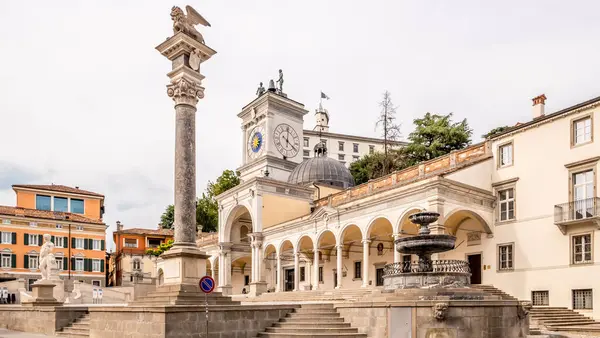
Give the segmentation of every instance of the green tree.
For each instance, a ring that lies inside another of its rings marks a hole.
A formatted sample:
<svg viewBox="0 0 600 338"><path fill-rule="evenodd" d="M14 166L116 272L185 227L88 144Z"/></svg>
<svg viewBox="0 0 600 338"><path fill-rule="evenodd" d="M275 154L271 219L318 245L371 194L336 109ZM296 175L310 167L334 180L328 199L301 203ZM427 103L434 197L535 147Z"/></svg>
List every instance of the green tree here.
<svg viewBox="0 0 600 338"><path fill-rule="evenodd" d="M213 198L218 195L240 184L240 178L239 173L231 170L224 170L222 174L218 177L215 183L208 181L207 191L208 197Z"/></svg>
<svg viewBox="0 0 600 338"><path fill-rule="evenodd" d="M209 232L213 232L217 231L218 225L218 206L215 197L216 196L236 186L240 183L239 173L231 170L224 170L222 174L218 177L214 183L209 180L206 190L206 192L202 193L202 197L197 199L196 204L196 224L198 231ZM162 228L169 229L173 229L174 217L174 205L169 205L161 216L161 220L160 224Z"/></svg>
<svg viewBox="0 0 600 338"><path fill-rule="evenodd" d="M174 206L172 205L168 205L165 211L161 216L160 224L163 229L171 229L173 225L174 221Z"/></svg>
<svg viewBox="0 0 600 338"><path fill-rule="evenodd" d="M509 126L499 126L501 127L497 127L491 130L487 133L483 135L482 134L482 138L486 139L490 137L503 132L512 127Z"/></svg>
<svg viewBox="0 0 600 338"><path fill-rule="evenodd" d="M445 115L441 115L426 113L424 117L419 119L414 119L415 130L408 136L409 144L401 150L406 165L409 166L447 154L454 150L463 149L471 143L472 130L465 119L459 122L452 122L452 113Z"/></svg>
<svg viewBox="0 0 600 338"><path fill-rule="evenodd" d="M169 240L165 243L163 243L159 245L159 247L152 249L148 249L146 250L146 254L157 257L161 255L164 252L169 250L173 245L174 241L173 240Z"/></svg>
<svg viewBox="0 0 600 338"><path fill-rule="evenodd" d="M371 154L368 154L357 160L351 163L349 169L354 179L356 185L364 183L368 181L385 175L395 170L400 166L398 163L398 153L390 151L386 161L386 155L381 152L375 152Z"/></svg>

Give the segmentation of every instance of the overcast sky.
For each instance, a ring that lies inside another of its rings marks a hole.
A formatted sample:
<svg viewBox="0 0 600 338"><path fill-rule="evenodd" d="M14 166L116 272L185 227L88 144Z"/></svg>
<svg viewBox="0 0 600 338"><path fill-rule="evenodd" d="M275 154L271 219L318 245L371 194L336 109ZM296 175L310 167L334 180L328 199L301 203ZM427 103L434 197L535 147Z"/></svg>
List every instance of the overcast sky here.
<svg viewBox="0 0 600 338"><path fill-rule="evenodd" d="M549 0L531 1L376 1L188 0L213 26L200 27L207 44L219 53L203 64L205 97L197 106L197 186L199 194L223 169L239 167L241 159L241 132L237 112L253 99L258 82L276 78L279 67L285 71L285 92L312 112L305 118L305 128L312 128L321 89L332 98L326 104L331 116L331 132L378 137L373 127L378 113L377 103L385 89L391 92L405 136L412 130L412 120L427 112L454 113L456 119L466 118L474 130L474 141L494 127L531 119L531 98L545 92L548 113L599 95L600 26L598 2ZM173 202L174 113L172 100L165 95L170 65L154 48L173 32L169 11L174 3L167 1L74 1L0 1L0 129L0 205L16 205L12 183L62 184L104 193L109 239L118 219L128 227L155 228L166 205Z"/></svg>

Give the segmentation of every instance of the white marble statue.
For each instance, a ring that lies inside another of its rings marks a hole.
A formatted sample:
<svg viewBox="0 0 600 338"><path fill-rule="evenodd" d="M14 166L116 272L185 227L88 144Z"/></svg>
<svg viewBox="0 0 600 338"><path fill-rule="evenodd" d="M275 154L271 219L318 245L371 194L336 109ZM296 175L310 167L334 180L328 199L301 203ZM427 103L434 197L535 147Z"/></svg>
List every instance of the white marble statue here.
<svg viewBox="0 0 600 338"><path fill-rule="evenodd" d="M56 261L53 252L55 245L51 241L51 235L47 234L43 234L44 243L41 248L40 253L40 262L39 267L42 276L41 280L50 280L53 275L56 271Z"/></svg>

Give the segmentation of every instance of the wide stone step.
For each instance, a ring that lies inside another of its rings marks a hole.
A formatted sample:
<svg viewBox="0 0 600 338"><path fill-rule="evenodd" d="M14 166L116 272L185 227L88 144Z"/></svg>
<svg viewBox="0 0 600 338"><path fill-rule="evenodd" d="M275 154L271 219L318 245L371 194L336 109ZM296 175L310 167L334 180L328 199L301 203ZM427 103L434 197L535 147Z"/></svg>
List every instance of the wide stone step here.
<svg viewBox="0 0 600 338"><path fill-rule="evenodd" d="M89 332L84 333L76 332L57 332L57 335L61 337L74 337L78 338L83 337L89 337Z"/></svg>
<svg viewBox="0 0 600 338"><path fill-rule="evenodd" d="M258 333L258 337L266 337L283 338L292 337L315 338L332 338L345 337L362 338L366 338L367 336L366 334L354 333L287 333L265 332Z"/></svg>
<svg viewBox="0 0 600 338"><path fill-rule="evenodd" d="M324 317L328 318L333 317L340 317L340 314L336 312L325 312L319 311L321 312L314 311L310 311L312 312L293 312L288 314L287 317L297 318L312 317Z"/></svg>
<svg viewBox="0 0 600 338"><path fill-rule="evenodd" d="M334 309L333 304L302 304L301 307L303 309Z"/></svg>
<svg viewBox="0 0 600 338"><path fill-rule="evenodd" d="M296 332L310 333L358 333L358 329L350 327L344 328L315 328L317 327L309 328L304 328L300 330L292 328L272 327L267 327L265 332L286 333L298 333Z"/></svg>
<svg viewBox="0 0 600 338"><path fill-rule="evenodd" d="M286 322L278 322L273 324L274 327L289 328L298 330L302 330L306 328L313 328L311 327L319 328L323 327L324 328L344 328L351 327L351 323L339 322L298 322L294 323Z"/></svg>
<svg viewBox="0 0 600 338"><path fill-rule="evenodd" d="M90 325L90 324L89 320L88 322L74 322L72 325L72 327L85 328L89 329Z"/></svg>
<svg viewBox="0 0 600 338"><path fill-rule="evenodd" d="M532 314L531 317L533 319L542 320L560 318L586 318L583 315L574 313L569 313L561 314L563 313L559 314Z"/></svg>
<svg viewBox="0 0 600 338"><path fill-rule="evenodd" d="M596 326L584 325L580 326L557 326L552 328L553 331L561 331L578 332L582 332L587 334L592 333L596 333L600 334L600 327ZM598 336L593 336L596 337Z"/></svg>
<svg viewBox="0 0 600 338"><path fill-rule="evenodd" d="M565 320L560 320L548 321L543 324L547 326L547 327L560 326L573 326L578 325L593 324L597 323L593 320L589 319L586 320L571 320L573 321Z"/></svg>
<svg viewBox="0 0 600 338"><path fill-rule="evenodd" d="M337 323L344 322L344 318L340 317L288 317L284 318L281 318L280 321L282 323L310 323L315 322L324 323L328 322L332 323L337 322Z"/></svg>
<svg viewBox="0 0 600 338"><path fill-rule="evenodd" d="M326 313L337 313L335 309L333 307L331 308L307 308L303 306L300 308L298 308L294 310L294 313L313 313L317 314Z"/></svg>

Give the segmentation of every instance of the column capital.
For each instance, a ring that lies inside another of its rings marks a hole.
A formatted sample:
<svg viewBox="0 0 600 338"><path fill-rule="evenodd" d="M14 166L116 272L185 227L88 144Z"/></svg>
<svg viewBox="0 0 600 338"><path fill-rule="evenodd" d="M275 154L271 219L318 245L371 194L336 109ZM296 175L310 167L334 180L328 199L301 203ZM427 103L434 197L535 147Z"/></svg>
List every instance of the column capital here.
<svg viewBox="0 0 600 338"><path fill-rule="evenodd" d="M167 86L167 95L173 99L176 105L182 104L191 106L195 107L198 102L198 100L204 98L204 87L200 86L200 84L191 80L182 77L174 80Z"/></svg>

